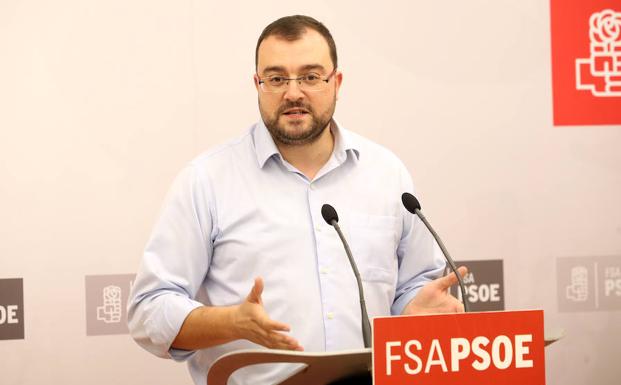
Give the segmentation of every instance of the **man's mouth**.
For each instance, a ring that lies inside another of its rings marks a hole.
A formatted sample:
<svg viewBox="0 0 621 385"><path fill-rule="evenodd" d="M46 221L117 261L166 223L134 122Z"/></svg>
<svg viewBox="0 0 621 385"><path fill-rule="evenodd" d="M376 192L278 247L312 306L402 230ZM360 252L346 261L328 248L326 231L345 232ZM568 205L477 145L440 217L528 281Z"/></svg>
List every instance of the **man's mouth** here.
<svg viewBox="0 0 621 385"><path fill-rule="evenodd" d="M301 108L290 108L292 109L288 109L283 112L282 115L285 115L293 117L300 117L309 113L308 110Z"/></svg>

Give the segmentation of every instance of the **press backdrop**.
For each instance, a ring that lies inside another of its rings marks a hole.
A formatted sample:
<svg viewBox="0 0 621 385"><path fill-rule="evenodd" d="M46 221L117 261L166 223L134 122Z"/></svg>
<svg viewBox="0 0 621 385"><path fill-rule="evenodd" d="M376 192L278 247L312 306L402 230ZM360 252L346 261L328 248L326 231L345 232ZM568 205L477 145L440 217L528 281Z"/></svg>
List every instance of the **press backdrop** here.
<svg viewBox="0 0 621 385"><path fill-rule="evenodd" d="M496 286L496 296L486 296L491 308L544 309L546 328L565 328L566 338L546 349L548 384L616 384L621 376L621 282L621 272L621 120L603 125L553 125L551 3L545 0L391 1L317 1L308 3L268 0L256 2L180 0L176 1L0 0L0 362L0 384L191 384L185 365L153 357L133 343L124 326L126 296L154 220L173 177L190 160L204 150L244 133L259 117L252 79L255 42L263 27L280 16L299 13L312 15L327 24L336 39L344 80L335 115L344 126L389 147L407 164L419 191L424 210L458 261L481 261L469 279L480 300ZM575 28L588 26L589 14L575 15L571 8L577 1L560 3L559 17L573 14ZM589 36L560 44L577 48L589 58ZM621 109L621 98L608 97L608 102ZM603 6L621 11L618 0Z"/></svg>

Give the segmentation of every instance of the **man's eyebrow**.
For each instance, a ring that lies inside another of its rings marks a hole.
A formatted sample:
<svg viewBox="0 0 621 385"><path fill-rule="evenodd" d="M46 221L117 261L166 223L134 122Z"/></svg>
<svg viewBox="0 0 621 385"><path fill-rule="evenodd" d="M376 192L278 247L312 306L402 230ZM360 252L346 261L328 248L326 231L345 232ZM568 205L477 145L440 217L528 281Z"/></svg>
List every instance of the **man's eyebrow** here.
<svg viewBox="0 0 621 385"><path fill-rule="evenodd" d="M284 67L280 66L270 66L263 69L262 74L265 74L271 72L286 72Z"/></svg>
<svg viewBox="0 0 621 385"><path fill-rule="evenodd" d="M312 70L316 70L325 71L325 67L323 65L319 64L306 64L308 65L304 65L300 68L300 72L307 72ZM286 69L282 66L269 66L262 70L262 74L271 73L269 72L287 73Z"/></svg>
<svg viewBox="0 0 621 385"><path fill-rule="evenodd" d="M312 70L321 70L325 71L325 67L323 65L319 64L309 64L301 67L303 73L304 72Z"/></svg>

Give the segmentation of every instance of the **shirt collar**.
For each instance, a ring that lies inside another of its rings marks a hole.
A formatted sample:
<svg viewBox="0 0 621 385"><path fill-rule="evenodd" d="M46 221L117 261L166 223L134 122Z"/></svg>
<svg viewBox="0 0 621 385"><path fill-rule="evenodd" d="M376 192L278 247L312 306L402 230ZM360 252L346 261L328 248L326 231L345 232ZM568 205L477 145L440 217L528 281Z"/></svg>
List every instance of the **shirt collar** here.
<svg viewBox="0 0 621 385"><path fill-rule="evenodd" d="M263 121L256 124L252 134L254 142L257 159L260 168L263 168L268 159L276 155L280 157L279 151ZM359 146L354 136L340 125L337 121L333 119L332 132L335 138L335 145L332 154L338 158L346 158L347 153L352 152L357 161L359 158Z"/></svg>
<svg viewBox="0 0 621 385"><path fill-rule="evenodd" d="M359 147L360 147L356 137L352 133L347 130L334 119L333 118L332 132L334 136L335 140L335 144L334 148L333 153L337 158L342 157L346 158L347 153L352 153L356 160L359 160L360 152Z"/></svg>
<svg viewBox="0 0 621 385"><path fill-rule="evenodd" d="M275 155L280 155L278 149L273 140L263 121L261 120L255 126L252 134L254 142L257 159L260 168L263 168L268 159Z"/></svg>

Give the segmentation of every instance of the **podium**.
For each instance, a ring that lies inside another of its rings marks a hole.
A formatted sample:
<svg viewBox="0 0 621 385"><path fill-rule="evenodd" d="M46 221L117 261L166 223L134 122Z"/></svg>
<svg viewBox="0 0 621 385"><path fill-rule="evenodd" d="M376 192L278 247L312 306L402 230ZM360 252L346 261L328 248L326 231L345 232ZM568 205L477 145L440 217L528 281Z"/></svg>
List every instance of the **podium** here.
<svg viewBox="0 0 621 385"><path fill-rule="evenodd" d="M282 350L249 349L229 353L222 356L214 362L207 375L207 384L212 385L226 385L230 375L238 369L251 365L274 363L286 363L301 364L299 368L288 376L277 385L326 385L335 383L344 378L359 376L367 378L373 367L373 349L361 349L331 352L302 352ZM374 320L374 350L377 350L378 334L375 329L383 326L377 321L402 322L427 321L437 323L437 321L428 317L439 317L431 315L431 316L397 317L382 317ZM565 332L561 329L546 330L543 336L543 345L547 346L563 337ZM493 313L463 313L450 316L458 319L467 315L477 315L483 318L493 317ZM527 312L496 312L496 318L499 314L529 313ZM402 382L393 382L400 385Z"/></svg>
<svg viewBox="0 0 621 385"><path fill-rule="evenodd" d="M279 383L279 385L292 385L329 384L346 376L369 373L371 369L372 355L371 348L331 352L302 352L283 350L273 350L253 349L241 350L223 355L216 361L208 372L207 381L208 385L226 385L229 377L234 371L249 365L272 363L288 363L303 364L300 368L292 373L288 378Z"/></svg>

